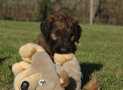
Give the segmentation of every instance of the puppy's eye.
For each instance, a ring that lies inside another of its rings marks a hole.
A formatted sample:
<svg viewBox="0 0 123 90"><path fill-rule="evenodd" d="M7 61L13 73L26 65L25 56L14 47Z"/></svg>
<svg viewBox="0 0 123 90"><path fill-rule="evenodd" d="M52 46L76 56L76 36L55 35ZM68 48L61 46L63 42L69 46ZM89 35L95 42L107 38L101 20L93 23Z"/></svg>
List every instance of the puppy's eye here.
<svg viewBox="0 0 123 90"><path fill-rule="evenodd" d="M57 36L55 34L51 34L51 38L54 40L57 40Z"/></svg>

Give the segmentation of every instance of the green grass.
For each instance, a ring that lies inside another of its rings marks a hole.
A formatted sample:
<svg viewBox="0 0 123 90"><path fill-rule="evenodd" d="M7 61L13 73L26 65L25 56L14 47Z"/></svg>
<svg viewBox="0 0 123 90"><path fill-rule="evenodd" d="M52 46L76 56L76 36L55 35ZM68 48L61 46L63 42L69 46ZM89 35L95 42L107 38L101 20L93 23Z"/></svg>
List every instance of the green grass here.
<svg viewBox="0 0 123 90"><path fill-rule="evenodd" d="M103 66L100 70L96 71L95 71L97 78L100 82L101 90L123 90L123 27L119 26L101 25L92 25L94 26L86 25L82 25L83 29L82 36L80 42L80 43L78 46L78 50L76 53L77 58L82 62L80 63L86 63L97 64L102 64ZM0 65L0 90L12 90L13 86L13 73L12 75L10 66L14 63L21 60L20 55L19 57L18 51L19 47L24 44L35 40L40 31L39 27L39 23L31 22L25 22L7 21L0 21L0 58L7 57L5 61L1 64Z"/></svg>

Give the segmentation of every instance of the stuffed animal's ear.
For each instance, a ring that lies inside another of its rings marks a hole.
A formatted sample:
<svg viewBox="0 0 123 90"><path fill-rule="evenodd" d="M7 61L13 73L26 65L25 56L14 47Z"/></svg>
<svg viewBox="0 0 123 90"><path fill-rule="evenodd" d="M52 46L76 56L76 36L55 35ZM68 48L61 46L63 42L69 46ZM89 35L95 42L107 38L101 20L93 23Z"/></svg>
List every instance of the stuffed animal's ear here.
<svg viewBox="0 0 123 90"><path fill-rule="evenodd" d="M72 28L74 33L73 35L74 37L74 41L78 43L79 43L79 38L80 40L82 29L81 31L81 26L77 23L75 23Z"/></svg>

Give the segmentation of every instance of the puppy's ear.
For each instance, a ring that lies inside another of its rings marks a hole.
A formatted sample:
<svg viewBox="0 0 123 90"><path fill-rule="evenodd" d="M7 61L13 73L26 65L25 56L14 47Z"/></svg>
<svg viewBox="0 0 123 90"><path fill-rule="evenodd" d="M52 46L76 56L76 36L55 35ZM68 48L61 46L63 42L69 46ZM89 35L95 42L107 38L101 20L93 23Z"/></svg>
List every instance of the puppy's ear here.
<svg viewBox="0 0 123 90"><path fill-rule="evenodd" d="M74 38L74 42L80 43L79 42L79 38L80 40L82 30L80 25L77 23L75 23L72 28L74 33L73 32Z"/></svg>
<svg viewBox="0 0 123 90"><path fill-rule="evenodd" d="M46 18L46 20L42 22L40 27L41 29L41 31L43 35L45 38L46 39L48 40L52 29L52 22L49 22Z"/></svg>

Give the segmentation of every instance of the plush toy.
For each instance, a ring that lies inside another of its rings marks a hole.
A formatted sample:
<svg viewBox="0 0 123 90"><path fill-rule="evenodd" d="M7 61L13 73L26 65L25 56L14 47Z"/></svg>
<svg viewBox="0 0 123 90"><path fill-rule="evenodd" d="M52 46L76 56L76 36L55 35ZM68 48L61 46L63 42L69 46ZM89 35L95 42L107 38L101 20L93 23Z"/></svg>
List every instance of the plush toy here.
<svg viewBox="0 0 123 90"><path fill-rule="evenodd" d="M44 52L45 50L43 48L36 44L32 43L28 43L20 47L19 52L20 55L23 61L20 62L13 65L12 70L14 74L15 75L16 75L20 72L28 68L28 66L29 68L32 61L32 56L37 52Z"/></svg>
<svg viewBox="0 0 123 90"><path fill-rule="evenodd" d="M69 81L67 73L64 70L60 69L57 73L55 66L49 56L42 47L41 47L37 45L32 43L28 43L20 48L19 52L21 56L23 59L24 60L20 62L15 64L12 66L12 70L15 76L14 85L15 90L64 90L64 86L65 87L68 85ZM26 52L27 50L27 54Z"/></svg>
<svg viewBox="0 0 123 90"><path fill-rule="evenodd" d="M66 88L65 90L81 90L81 77L82 77L79 63L74 54L70 53L71 54L60 54L56 53L55 55L54 53L54 62L56 63L58 71L60 70L58 69L61 69L67 72L68 75L70 80L69 84Z"/></svg>
<svg viewBox="0 0 123 90"><path fill-rule="evenodd" d="M32 43L28 43L20 47L19 52L19 53L21 57L24 61L31 62L32 60L31 59L34 54L34 53L39 52L45 52L45 50L40 46L36 44Z"/></svg>

